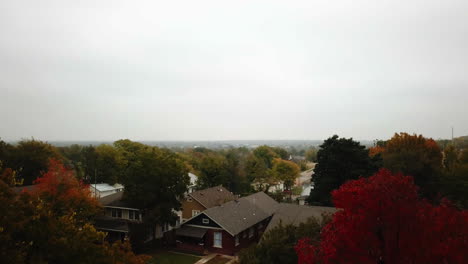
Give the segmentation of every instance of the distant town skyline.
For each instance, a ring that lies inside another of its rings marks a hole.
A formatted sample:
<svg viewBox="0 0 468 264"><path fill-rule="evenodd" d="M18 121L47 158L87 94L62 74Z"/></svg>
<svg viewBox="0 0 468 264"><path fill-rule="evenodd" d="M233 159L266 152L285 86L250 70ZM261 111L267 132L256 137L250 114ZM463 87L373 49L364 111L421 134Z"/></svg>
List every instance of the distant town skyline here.
<svg viewBox="0 0 468 264"><path fill-rule="evenodd" d="M427 137L450 139L452 125L456 136L468 135L468 48L468 0L454 0L376 1L372 0L304 1L291 2L258 0L246 1L126 1L120 0L86 1L46 0L40 1L6 0L0 2L0 137L8 141L33 138L49 141L112 141L124 138L140 141L297 140L323 140L335 134L360 140L387 139L397 132L417 133Z"/></svg>

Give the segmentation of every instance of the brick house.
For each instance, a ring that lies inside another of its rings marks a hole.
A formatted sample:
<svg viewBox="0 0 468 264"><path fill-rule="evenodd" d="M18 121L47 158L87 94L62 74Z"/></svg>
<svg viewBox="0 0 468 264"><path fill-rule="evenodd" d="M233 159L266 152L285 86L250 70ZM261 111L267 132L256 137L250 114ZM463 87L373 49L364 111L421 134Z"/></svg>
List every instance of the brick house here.
<svg viewBox="0 0 468 264"><path fill-rule="evenodd" d="M181 218L182 222L184 222L189 219L190 219L205 210L222 204L237 199L237 196L233 194L228 190L220 185L214 187L202 190L192 192L187 194L185 198L182 202L182 207Z"/></svg>
<svg viewBox="0 0 468 264"><path fill-rule="evenodd" d="M196 215L182 224L181 228L176 230L176 234L177 240L176 247L180 250L204 254L210 252L233 255L243 248L247 247L251 244L258 241L276 210L278 203L263 192L257 193L210 208Z"/></svg>

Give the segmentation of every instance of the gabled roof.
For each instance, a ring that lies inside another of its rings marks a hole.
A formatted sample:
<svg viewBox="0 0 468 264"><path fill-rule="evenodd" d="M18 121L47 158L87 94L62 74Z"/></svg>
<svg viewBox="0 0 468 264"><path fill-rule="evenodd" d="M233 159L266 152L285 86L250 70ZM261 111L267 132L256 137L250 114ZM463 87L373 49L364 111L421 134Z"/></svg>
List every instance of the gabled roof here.
<svg viewBox="0 0 468 264"><path fill-rule="evenodd" d="M284 203L280 203L273 217L267 227L265 233L277 226L278 226L281 221L283 225L291 224L297 226L301 223L305 223L309 217L315 217L319 222L322 220L323 214L331 214L336 213L337 209L333 207L309 206L293 204Z"/></svg>
<svg viewBox="0 0 468 264"><path fill-rule="evenodd" d="M228 202L219 206L208 209L200 213L207 216L229 233L234 236L267 218L273 215L276 210L278 203L263 192L260 192L241 198L237 200Z"/></svg>
<svg viewBox="0 0 468 264"><path fill-rule="evenodd" d="M107 196L103 197L99 199L100 204L105 207L111 207L130 208L134 208L127 202L122 200L124 192L118 192Z"/></svg>
<svg viewBox="0 0 468 264"><path fill-rule="evenodd" d="M207 209L236 199L237 197L228 190L220 185L210 188L193 192L188 195L205 207Z"/></svg>

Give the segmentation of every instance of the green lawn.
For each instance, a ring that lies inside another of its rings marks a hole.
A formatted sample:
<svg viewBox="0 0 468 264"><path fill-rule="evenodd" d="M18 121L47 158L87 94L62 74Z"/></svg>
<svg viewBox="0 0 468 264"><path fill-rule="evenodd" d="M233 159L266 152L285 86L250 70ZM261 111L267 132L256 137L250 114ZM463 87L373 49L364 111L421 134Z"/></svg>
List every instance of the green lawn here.
<svg viewBox="0 0 468 264"><path fill-rule="evenodd" d="M201 258L196 256L191 255L181 254L166 251L162 251L153 254L149 254L154 258L148 263L155 264L192 264L199 260Z"/></svg>
<svg viewBox="0 0 468 264"><path fill-rule="evenodd" d="M230 259L229 258L219 257L221 256L217 256L213 258L207 262L205 263L208 264L224 264L230 261Z"/></svg>

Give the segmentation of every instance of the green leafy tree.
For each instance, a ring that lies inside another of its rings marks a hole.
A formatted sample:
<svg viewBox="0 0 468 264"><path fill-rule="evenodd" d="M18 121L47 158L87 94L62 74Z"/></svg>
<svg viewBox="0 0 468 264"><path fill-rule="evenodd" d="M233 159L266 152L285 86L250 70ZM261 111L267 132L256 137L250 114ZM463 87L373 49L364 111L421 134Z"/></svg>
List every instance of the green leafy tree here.
<svg viewBox="0 0 468 264"><path fill-rule="evenodd" d="M125 142L125 146L120 145L119 141L118 147L124 149L128 158L125 170L125 176L122 181L125 187L124 198L130 202L134 207L142 210L144 215L144 222L148 228L152 228L157 224L162 225L167 223L174 224L178 217L172 212L179 209L181 205L179 200L186 191L189 183L188 171L182 160L174 153L168 150L147 146L137 143Z"/></svg>
<svg viewBox="0 0 468 264"><path fill-rule="evenodd" d="M320 236L321 227L323 226L329 221L330 217L325 217L323 222L319 222L314 218L309 218L306 222L296 226L290 224L286 225L281 224L264 234L260 242L259 243L241 251L239 255L239 260L240 264L257 264L266 263L291 264L299 262L294 248L298 240L304 237L306 237L314 241L318 241Z"/></svg>
<svg viewBox="0 0 468 264"><path fill-rule="evenodd" d="M119 149L115 147L110 145L102 144L95 148L97 158L96 163L96 177L98 182L102 182L112 184L121 182L126 164L126 160L123 154Z"/></svg>
<svg viewBox="0 0 468 264"><path fill-rule="evenodd" d="M340 138L336 135L324 141L317 154L317 164L314 170L315 173L313 177L314 186L308 200L310 204L332 205L330 192L338 188L344 183L349 180L357 179L360 177L368 177L378 170L378 165L379 161L374 158L369 157L368 150L358 142L352 139Z"/></svg>
<svg viewBox="0 0 468 264"><path fill-rule="evenodd" d="M31 140L24 140L19 142L12 151L11 155L6 162L6 166L7 166L15 170L22 179L24 179L24 184L28 185L32 184L34 180L41 176L42 173L46 171L49 163L49 160L53 158L56 159L63 160L63 158L55 147L47 143L33 139Z"/></svg>
<svg viewBox="0 0 468 264"><path fill-rule="evenodd" d="M200 189L202 189L219 185L227 186L231 186L231 179L227 170L227 162L225 157L219 154L215 153L205 153L198 161L195 168L199 172L199 176L197 184Z"/></svg>
<svg viewBox="0 0 468 264"><path fill-rule="evenodd" d="M226 168L229 178L230 186L229 184L228 189L234 193L239 194L246 194L250 192L251 187L247 177L246 170L246 163L249 152L247 148L237 148L228 150L224 153L226 160Z"/></svg>
<svg viewBox="0 0 468 264"><path fill-rule="evenodd" d="M305 152L305 154L306 160L311 162L315 162L317 159L317 149L315 148L311 148L309 149Z"/></svg>
<svg viewBox="0 0 468 264"><path fill-rule="evenodd" d="M267 165L262 158L260 158L252 154L247 158L246 165L247 178L248 178L250 182L254 183L258 186L256 188L260 191L268 192L269 186L276 184L277 180L274 175L271 169L267 167Z"/></svg>
<svg viewBox="0 0 468 264"><path fill-rule="evenodd" d="M456 204L460 208L464 209L468 208L468 150L463 150L459 151L452 146L448 146L444 151L444 169L442 174L439 180L440 190L439 190L443 196L448 198Z"/></svg>

